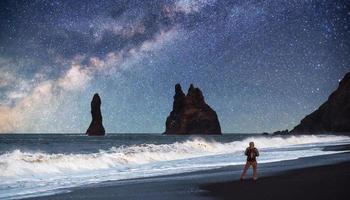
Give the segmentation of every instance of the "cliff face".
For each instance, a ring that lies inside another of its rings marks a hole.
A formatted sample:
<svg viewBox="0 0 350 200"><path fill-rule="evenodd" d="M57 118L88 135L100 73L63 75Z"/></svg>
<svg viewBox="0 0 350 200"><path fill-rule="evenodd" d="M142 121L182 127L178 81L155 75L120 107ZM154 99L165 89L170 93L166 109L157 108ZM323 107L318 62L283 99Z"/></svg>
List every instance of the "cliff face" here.
<svg viewBox="0 0 350 200"><path fill-rule="evenodd" d="M323 104L315 111L303 119L300 124L295 127L291 132L292 133L312 134L313 133L346 133L350 134L350 72L345 75L345 76L339 84L338 88L330 95L327 101Z"/></svg>
<svg viewBox="0 0 350 200"><path fill-rule="evenodd" d="M102 116L100 106L101 108L101 101L100 97L96 92L96 95L95 93L91 102L91 110L92 120L88 129L86 132L86 134L91 135L105 135L105 130L102 123Z"/></svg>
<svg viewBox="0 0 350 200"><path fill-rule="evenodd" d="M221 130L218 118L216 113L210 106L206 104L202 93L200 89L194 87L191 83L186 96L183 91L180 84L176 84L175 88L175 92L173 105L173 109L170 114L167 118L166 123L166 129L164 134L175 134L179 135L196 134L221 134Z"/></svg>

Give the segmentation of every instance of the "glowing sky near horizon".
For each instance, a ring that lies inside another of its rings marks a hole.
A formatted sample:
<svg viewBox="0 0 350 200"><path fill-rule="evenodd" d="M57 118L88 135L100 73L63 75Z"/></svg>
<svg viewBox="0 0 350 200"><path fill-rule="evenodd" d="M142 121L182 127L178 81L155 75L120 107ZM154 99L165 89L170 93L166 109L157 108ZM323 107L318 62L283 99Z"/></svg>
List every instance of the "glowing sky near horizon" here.
<svg viewBox="0 0 350 200"><path fill-rule="evenodd" d="M102 99L102 108L105 130L110 133L160 133L164 131L166 118L171 110L175 83L181 83L185 92L191 83L201 88L208 104L217 112L224 133L248 133L280 130L293 127L307 114L316 109L338 85L338 81L350 70L350 1L270 0L236 0L206 0L108 1L64 1L50 0L24 1L10 0L0 1L0 132L73 133L85 132L90 122L90 102L94 93L98 92Z"/></svg>

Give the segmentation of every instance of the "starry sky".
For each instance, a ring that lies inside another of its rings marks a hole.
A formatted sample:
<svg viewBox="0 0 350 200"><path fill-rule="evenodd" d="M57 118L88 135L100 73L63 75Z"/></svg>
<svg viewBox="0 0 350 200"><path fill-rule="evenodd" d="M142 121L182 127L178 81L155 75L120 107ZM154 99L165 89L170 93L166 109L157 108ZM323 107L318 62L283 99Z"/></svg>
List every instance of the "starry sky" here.
<svg viewBox="0 0 350 200"><path fill-rule="evenodd" d="M206 101L217 113L224 133L252 133L292 128L307 114L319 107L337 86L339 81L350 69L350 1L306 0L160 0L153 1L135 0L66 1L48 0L19 1L15 0L0 1L0 133L84 133L91 122L90 102L95 91L102 97L102 110L105 128L108 133L162 133L165 129L165 120L171 110L175 83L181 83L185 92L191 82L203 91Z"/></svg>

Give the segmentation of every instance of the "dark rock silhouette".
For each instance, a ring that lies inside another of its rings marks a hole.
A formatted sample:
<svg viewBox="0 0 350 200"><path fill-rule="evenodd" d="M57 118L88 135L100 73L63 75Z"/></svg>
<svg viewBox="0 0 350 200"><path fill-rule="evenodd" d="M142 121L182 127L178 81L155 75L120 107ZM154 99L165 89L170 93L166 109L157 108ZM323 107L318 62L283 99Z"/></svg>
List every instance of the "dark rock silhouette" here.
<svg viewBox="0 0 350 200"><path fill-rule="evenodd" d="M179 135L196 134L221 134L221 130L218 118L216 113L210 106L206 104L202 93L200 89L194 87L191 83L186 96L183 91L180 84L175 84L175 92L173 105L173 109L170 114L167 118L166 123L166 129L164 134L175 134Z"/></svg>
<svg viewBox="0 0 350 200"><path fill-rule="evenodd" d="M92 120L88 129L86 132L86 134L91 135L105 135L105 130L102 123L102 116L100 106L101 108L101 101L100 97L96 92L96 95L95 93L91 102L91 110Z"/></svg>
<svg viewBox="0 0 350 200"><path fill-rule="evenodd" d="M282 130L276 131L271 134L275 135L284 135L289 134L289 132L287 128L286 130Z"/></svg>
<svg viewBox="0 0 350 200"><path fill-rule="evenodd" d="M326 133L346 133L350 134L350 72L345 75L345 76L339 84L338 88L330 95L327 101L323 104L315 111L303 119L300 124L295 127L291 132L296 134L300 133L301 134Z"/></svg>

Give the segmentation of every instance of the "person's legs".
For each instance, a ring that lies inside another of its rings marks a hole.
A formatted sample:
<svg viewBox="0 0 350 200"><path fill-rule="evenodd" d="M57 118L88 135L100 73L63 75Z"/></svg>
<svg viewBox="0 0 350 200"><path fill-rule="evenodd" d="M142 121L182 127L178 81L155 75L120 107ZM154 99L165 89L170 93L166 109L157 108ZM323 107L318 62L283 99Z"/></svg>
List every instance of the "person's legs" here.
<svg viewBox="0 0 350 200"><path fill-rule="evenodd" d="M252 163L253 169L253 179L256 180L257 180L258 176L257 178L257 162L256 161Z"/></svg>
<svg viewBox="0 0 350 200"><path fill-rule="evenodd" d="M245 165L242 173L240 179L243 180L246 174L246 173L250 166L250 162L247 161Z"/></svg>

